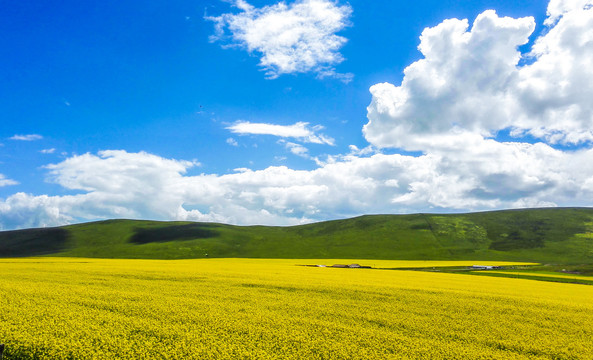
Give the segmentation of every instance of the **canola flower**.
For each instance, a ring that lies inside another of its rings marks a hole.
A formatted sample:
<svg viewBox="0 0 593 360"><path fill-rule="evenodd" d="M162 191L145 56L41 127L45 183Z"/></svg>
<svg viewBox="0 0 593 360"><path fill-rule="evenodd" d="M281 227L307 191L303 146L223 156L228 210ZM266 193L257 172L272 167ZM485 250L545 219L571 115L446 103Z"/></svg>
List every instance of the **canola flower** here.
<svg viewBox="0 0 593 360"><path fill-rule="evenodd" d="M2 283L0 287L0 343L6 343L5 359L362 359L593 359L593 286L532 281L520 279L406 271L301 267L294 264L325 263L321 260L213 259L191 260L122 260L37 258L0 260ZM379 267L426 267L428 262L381 261L365 260L358 262ZM434 262L434 266L471 265L467 262ZM328 260L328 264L346 261Z"/></svg>

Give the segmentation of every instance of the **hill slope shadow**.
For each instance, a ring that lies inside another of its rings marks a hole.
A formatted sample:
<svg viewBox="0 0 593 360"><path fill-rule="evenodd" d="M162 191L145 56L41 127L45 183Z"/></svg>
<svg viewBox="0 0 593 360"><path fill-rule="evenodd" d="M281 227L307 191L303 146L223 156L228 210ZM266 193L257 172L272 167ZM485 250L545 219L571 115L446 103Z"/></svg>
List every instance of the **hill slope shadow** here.
<svg viewBox="0 0 593 360"><path fill-rule="evenodd" d="M210 224L203 224L198 223L194 224L177 225L155 228L136 228L134 235L130 238L130 242L137 244L143 244L157 242L179 241L212 238L219 236L219 232L213 229L217 226Z"/></svg>
<svg viewBox="0 0 593 360"><path fill-rule="evenodd" d="M69 232L62 228L40 228L33 229L6 231L0 233L0 257L10 257L33 256L57 253L66 249L69 236Z"/></svg>

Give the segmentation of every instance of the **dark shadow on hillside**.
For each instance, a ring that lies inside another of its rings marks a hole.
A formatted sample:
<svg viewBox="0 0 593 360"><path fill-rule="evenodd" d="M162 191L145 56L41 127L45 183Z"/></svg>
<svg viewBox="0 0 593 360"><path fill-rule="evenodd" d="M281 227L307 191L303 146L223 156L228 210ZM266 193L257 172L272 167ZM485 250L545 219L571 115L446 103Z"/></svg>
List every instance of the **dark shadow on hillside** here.
<svg viewBox="0 0 593 360"><path fill-rule="evenodd" d="M32 229L8 231L0 232L0 257L17 257L43 255L56 253L66 249L68 239L69 235L68 231L61 228L41 228L39 229Z"/></svg>
<svg viewBox="0 0 593 360"><path fill-rule="evenodd" d="M130 242L137 244L143 244L155 242L162 242L186 240L201 239L217 237L219 235L218 231L214 230L215 225L207 224L198 224L177 225L155 228L139 228L135 229L135 234L130 238Z"/></svg>
<svg viewBox="0 0 593 360"><path fill-rule="evenodd" d="M514 230L504 236L496 239L490 244L489 248L494 250L505 251L515 250L522 249L528 249L539 248L544 247L544 239L542 234L536 233L531 233L526 231Z"/></svg>

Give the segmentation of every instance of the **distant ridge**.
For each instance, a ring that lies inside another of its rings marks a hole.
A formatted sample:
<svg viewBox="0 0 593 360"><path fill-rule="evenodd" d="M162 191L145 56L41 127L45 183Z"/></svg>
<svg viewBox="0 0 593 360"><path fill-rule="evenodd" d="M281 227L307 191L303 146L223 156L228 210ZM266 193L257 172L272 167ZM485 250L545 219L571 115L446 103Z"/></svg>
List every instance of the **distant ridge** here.
<svg viewBox="0 0 593 360"><path fill-rule="evenodd" d="M141 220L111 220L42 229L31 229L0 232L0 257L40 256L45 255L79 257L172 259L216 257L259 258L309 258L451 260L505 260L556 263L593 263L593 208L544 208L453 214L367 215L349 219L329 221L291 227L259 226L236 226L213 223L147 221Z"/></svg>

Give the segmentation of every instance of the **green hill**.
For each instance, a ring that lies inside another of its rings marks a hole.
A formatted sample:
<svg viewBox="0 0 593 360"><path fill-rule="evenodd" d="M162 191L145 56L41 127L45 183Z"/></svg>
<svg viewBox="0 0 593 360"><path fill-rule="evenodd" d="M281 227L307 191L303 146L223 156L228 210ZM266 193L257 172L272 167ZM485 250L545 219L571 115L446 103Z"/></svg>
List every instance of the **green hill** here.
<svg viewBox="0 0 593 360"><path fill-rule="evenodd" d="M19 230L0 232L0 257L11 257L44 255L82 257L171 259L212 257L386 259L477 260L497 260L563 263L593 263L593 208L547 208L457 214L368 215L349 219L323 222L290 227L252 226L235 226L212 223L144 221L136 220L111 220L52 228Z"/></svg>

